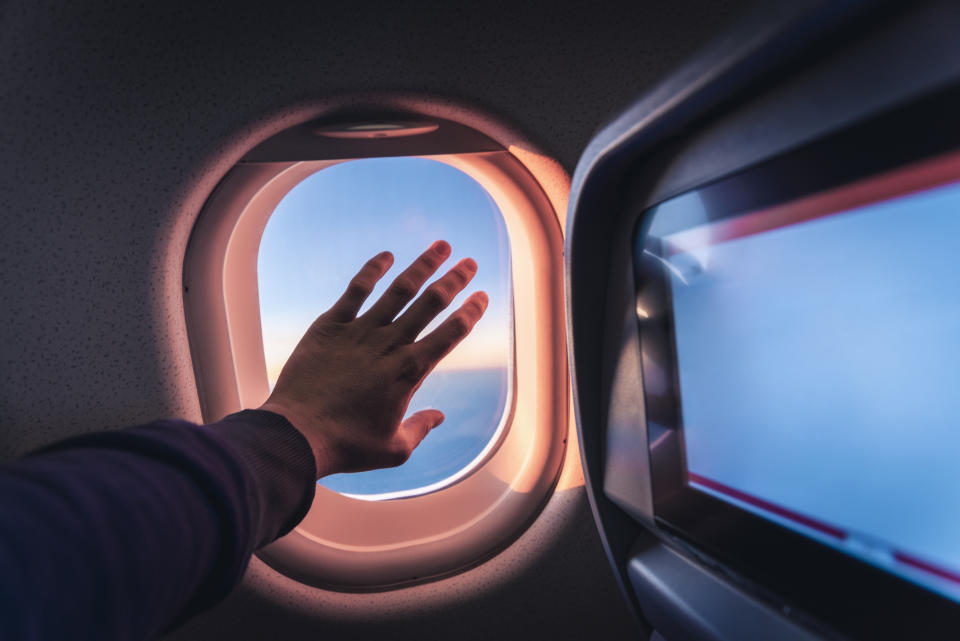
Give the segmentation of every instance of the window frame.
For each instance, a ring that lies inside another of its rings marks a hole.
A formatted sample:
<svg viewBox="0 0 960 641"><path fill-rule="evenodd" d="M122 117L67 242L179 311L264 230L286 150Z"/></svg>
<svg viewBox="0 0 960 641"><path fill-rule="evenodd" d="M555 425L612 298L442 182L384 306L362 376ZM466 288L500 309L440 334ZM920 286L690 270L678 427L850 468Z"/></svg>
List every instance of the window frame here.
<svg viewBox="0 0 960 641"><path fill-rule="evenodd" d="M269 565L290 577L310 585L347 591L383 589L443 577L469 567L498 552L527 528L553 490L565 453L569 397L563 317L562 236L558 216L541 186L513 153L505 150L424 155L404 154L439 161L465 172L486 189L503 214L510 242L514 305L514 346L512 398L497 444L487 448L483 458L452 484L400 500L367 500L340 494L319 486L309 514L294 531L258 553ZM239 163L224 177L201 212L188 245L184 263L184 303L189 339L204 420L215 420L231 412L260 405L269 393L264 356L257 283L257 261L260 237L279 200L308 175L352 158L337 159Z"/></svg>

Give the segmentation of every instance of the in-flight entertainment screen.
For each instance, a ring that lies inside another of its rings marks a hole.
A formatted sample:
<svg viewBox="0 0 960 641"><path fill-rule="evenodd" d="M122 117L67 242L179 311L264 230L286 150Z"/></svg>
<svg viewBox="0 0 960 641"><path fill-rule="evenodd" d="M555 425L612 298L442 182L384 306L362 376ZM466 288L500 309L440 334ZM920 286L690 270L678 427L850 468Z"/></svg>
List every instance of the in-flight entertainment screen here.
<svg viewBox="0 0 960 641"><path fill-rule="evenodd" d="M960 155L931 165L764 210L716 220L695 191L655 209L650 235L657 238L669 283L686 478L688 486L824 543L960 602L960 183L941 179L945 166L960 178ZM923 173L941 175L933 184L903 191L903 185L923 184Z"/></svg>

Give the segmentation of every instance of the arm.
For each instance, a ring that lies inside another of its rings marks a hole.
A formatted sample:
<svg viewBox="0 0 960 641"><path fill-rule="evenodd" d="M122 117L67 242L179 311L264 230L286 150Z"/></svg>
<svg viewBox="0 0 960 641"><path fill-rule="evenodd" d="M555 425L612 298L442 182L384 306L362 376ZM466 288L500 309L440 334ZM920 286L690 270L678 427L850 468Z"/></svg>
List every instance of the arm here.
<svg viewBox="0 0 960 641"><path fill-rule="evenodd" d="M169 626L217 602L238 582L254 549L291 529L310 506L316 470L306 439L283 418L265 412L247 412L204 427L181 421L163 421L114 432L97 433L63 441L4 468L0 476L0 624L5 639L144 639L158 635Z"/></svg>
<svg viewBox="0 0 960 641"><path fill-rule="evenodd" d="M316 320L289 359L270 398L260 410L242 412L202 428L182 421L164 421L115 432L91 434L54 445L0 470L0 629L12 639L148 639L223 598L241 578L253 550L292 529L309 509L318 476L401 464L444 415L432 409L403 418L411 396L439 360L467 335L486 307L485 294L475 294L435 330L417 342L416 337L472 278L477 266L468 258L431 285L400 317L396 317L450 253L446 243L436 243L396 279L381 299L359 318L357 312L393 260L387 252L365 264L336 305Z"/></svg>

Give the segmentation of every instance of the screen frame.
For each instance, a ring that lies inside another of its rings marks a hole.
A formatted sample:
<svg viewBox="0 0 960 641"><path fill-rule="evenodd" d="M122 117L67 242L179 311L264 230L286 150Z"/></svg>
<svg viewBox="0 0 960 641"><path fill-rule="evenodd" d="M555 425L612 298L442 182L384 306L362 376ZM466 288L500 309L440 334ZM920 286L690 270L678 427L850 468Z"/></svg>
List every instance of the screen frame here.
<svg viewBox="0 0 960 641"><path fill-rule="evenodd" d="M645 210L636 225L633 261L639 329L655 527L697 556L707 555L728 576L783 608L797 609L845 634L862 638L885 638L902 629L905 620L936 637L960 624L960 604L801 534L687 486L669 287L662 264L643 250L656 250L647 235L655 206ZM937 184L935 176L925 175L900 183L889 178L931 167L957 168L952 179L960 179L960 125L952 114L960 113L960 88L939 92L828 135L732 175L678 195L696 194L704 202L711 222L785 206L810 198L833 194L866 204ZM877 193L880 183L889 184L889 193ZM940 126L932 136L931 122Z"/></svg>

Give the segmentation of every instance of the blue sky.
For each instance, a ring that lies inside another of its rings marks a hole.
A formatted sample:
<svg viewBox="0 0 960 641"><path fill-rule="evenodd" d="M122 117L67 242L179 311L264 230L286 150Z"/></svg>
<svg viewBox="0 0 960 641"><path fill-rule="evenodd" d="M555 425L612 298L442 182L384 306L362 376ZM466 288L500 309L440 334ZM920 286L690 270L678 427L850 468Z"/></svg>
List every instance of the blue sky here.
<svg viewBox="0 0 960 641"><path fill-rule="evenodd" d="M340 296L346 284L367 259L386 249L394 253L395 263L373 293L364 310L381 294L392 279L436 239L448 240L454 251L435 278L463 257L472 256L478 263L477 276L447 311L424 331L429 331L475 290L487 291L491 303L472 333L438 366L438 374L427 381L411 402L409 411L436 406L448 415L444 425L433 432L405 465L395 469L332 477L325 484L342 492L369 494L412 489L442 480L471 461L493 434L506 404L507 366L512 348L512 306L508 239L502 216L487 192L469 176L441 162L419 158L379 158L345 162L325 169L303 180L280 202L265 228L259 252L258 281L265 352L271 387L287 357L311 322ZM470 371L500 369L500 375L474 374Z"/></svg>

